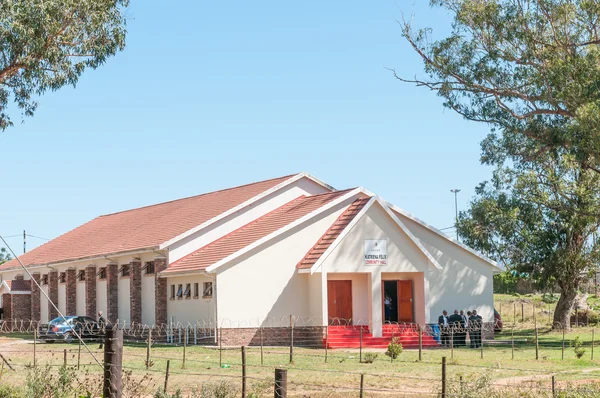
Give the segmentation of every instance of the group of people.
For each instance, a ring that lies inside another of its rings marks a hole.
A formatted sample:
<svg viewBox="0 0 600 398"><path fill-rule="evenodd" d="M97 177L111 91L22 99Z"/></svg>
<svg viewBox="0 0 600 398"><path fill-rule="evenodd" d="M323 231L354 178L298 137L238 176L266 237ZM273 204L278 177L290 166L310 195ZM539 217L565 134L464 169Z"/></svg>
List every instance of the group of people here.
<svg viewBox="0 0 600 398"><path fill-rule="evenodd" d="M459 311L455 309L453 315L449 316L445 309L440 317L439 315L438 323L440 330L440 342L443 347L467 347L467 336L469 340L469 347L473 348L477 348L481 347L482 341L482 317L478 315L476 310L471 311L467 311L466 316L463 310Z"/></svg>

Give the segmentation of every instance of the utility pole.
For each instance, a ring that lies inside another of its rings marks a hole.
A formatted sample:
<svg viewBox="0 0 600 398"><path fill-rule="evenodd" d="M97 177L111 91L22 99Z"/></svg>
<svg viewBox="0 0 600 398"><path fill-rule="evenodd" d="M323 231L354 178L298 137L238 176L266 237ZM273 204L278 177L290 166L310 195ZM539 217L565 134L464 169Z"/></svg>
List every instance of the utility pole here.
<svg viewBox="0 0 600 398"><path fill-rule="evenodd" d="M27 253L26 252L26 232L27 231L23 230L23 254Z"/></svg>
<svg viewBox="0 0 600 398"><path fill-rule="evenodd" d="M460 191L460 189L451 189L450 192L454 193L455 201L455 220L456 238L457 242L459 239L458 231L457 227L458 223L458 215L457 200L457 196Z"/></svg>

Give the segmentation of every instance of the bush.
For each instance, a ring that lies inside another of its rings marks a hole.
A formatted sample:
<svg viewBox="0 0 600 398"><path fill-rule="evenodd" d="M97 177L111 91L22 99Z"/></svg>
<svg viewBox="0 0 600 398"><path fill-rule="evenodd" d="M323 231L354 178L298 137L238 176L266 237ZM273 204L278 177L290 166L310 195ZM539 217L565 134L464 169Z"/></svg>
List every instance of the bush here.
<svg viewBox="0 0 600 398"><path fill-rule="evenodd" d="M544 303L549 304L557 302L559 298L559 296L558 294L550 293L543 293L541 299Z"/></svg>
<svg viewBox="0 0 600 398"><path fill-rule="evenodd" d="M363 363L373 363L374 361L378 356L378 354L368 352L370 353L365 353L363 356Z"/></svg>
<svg viewBox="0 0 600 398"><path fill-rule="evenodd" d="M571 346L574 347L574 351L578 359L579 359L585 354L586 350L582 346L583 344L578 335L571 343Z"/></svg>
<svg viewBox="0 0 600 398"><path fill-rule="evenodd" d="M390 343L389 343L386 353L385 351L385 355L391 357L391 359L395 359L402 353L403 349L402 345L399 341L399 337L394 337Z"/></svg>
<svg viewBox="0 0 600 398"><path fill-rule="evenodd" d="M200 398L237 398L238 394L236 387L232 383L228 381L221 381L217 383L205 383L202 385Z"/></svg>

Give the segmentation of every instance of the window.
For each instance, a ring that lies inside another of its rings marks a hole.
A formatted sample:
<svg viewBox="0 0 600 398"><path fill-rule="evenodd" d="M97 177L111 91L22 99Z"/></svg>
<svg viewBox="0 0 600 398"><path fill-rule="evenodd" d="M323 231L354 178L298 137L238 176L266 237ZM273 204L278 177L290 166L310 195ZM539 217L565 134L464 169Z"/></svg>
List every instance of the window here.
<svg viewBox="0 0 600 398"><path fill-rule="evenodd" d="M199 296L199 283L194 283L194 298L198 298Z"/></svg>
<svg viewBox="0 0 600 398"><path fill-rule="evenodd" d="M170 295L170 299L175 299L175 285L170 285L171 294Z"/></svg>
<svg viewBox="0 0 600 398"><path fill-rule="evenodd" d="M77 277L78 281L85 281L85 270L80 270L79 272L78 270L78 274Z"/></svg>
<svg viewBox="0 0 600 398"><path fill-rule="evenodd" d="M180 299L183 297L183 285L181 284L178 285L177 294L177 298Z"/></svg>
<svg viewBox="0 0 600 398"><path fill-rule="evenodd" d="M66 274L65 272L61 272L59 276L59 282L62 283L66 283Z"/></svg>
<svg viewBox="0 0 600 398"><path fill-rule="evenodd" d="M44 274L42 277L42 285L48 285L48 274Z"/></svg>
<svg viewBox="0 0 600 398"><path fill-rule="evenodd" d="M150 275L155 273L155 271L154 262L152 261L150 262L146 262L144 267L145 273L145 275Z"/></svg>
<svg viewBox="0 0 600 398"><path fill-rule="evenodd" d="M212 290L212 282L204 282L203 285L203 298L212 298L213 293Z"/></svg>
<svg viewBox="0 0 600 398"><path fill-rule="evenodd" d="M101 279L106 279L107 276L106 269L105 267L101 267L98 273L98 278Z"/></svg>
<svg viewBox="0 0 600 398"><path fill-rule="evenodd" d="M130 276L130 265L128 264L126 264L122 266L121 271L121 277L126 277Z"/></svg>
<svg viewBox="0 0 600 398"><path fill-rule="evenodd" d="M188 283L185 288L184 295L186 299L192 298L191 297L191 285L192 284Z"/></svg>

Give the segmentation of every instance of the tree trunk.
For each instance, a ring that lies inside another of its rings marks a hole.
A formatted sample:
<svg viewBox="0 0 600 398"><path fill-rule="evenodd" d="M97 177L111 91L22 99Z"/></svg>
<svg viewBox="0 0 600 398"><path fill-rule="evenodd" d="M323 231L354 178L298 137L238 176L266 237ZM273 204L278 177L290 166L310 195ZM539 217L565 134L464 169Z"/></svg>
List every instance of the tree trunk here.
<svg viewBox="0 0 600 398"><path fill-rule="evenodd" d="M570 318L573 307L577 294L577 290L573 287L563 287L561 290L561 295L557 303L554 315L553 322L553 329L560 330L564 328L569 331L570 327Z"/></svg>

